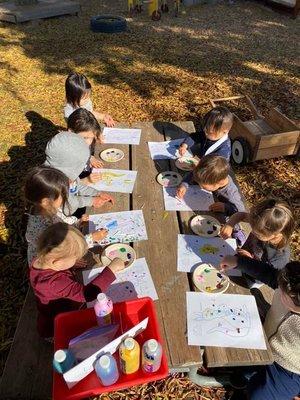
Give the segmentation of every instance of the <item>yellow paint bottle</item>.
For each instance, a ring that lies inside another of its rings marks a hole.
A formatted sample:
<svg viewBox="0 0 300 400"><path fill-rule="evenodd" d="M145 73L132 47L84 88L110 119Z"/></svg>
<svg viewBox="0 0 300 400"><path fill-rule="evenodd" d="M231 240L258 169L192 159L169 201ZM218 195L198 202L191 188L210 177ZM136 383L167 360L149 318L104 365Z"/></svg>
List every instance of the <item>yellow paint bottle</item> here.
<svg viewBox="0 0 300 400"><path fill-rule="evenodd" d="M137 372L140 366L140 347L137 341L132 338L126 338L121 344L120 349L119 347L120 365L121 369L124 374L131 374Z"/></svg>

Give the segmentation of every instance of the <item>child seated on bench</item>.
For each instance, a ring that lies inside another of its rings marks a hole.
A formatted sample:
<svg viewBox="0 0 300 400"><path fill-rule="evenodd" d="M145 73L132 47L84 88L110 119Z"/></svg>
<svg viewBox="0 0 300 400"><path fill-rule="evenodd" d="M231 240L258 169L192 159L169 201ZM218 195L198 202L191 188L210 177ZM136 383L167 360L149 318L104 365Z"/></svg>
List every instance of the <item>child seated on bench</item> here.
<svg viewBox="0 0 300 400"><path fill-rule="evenodd" d="M61 171L67 176L70 182L70 186L68 199L69 207L64 207L63 211L67 216L75 213L80 208L89 207L87 206L99 207L108 202L114 203L113 197L88 186L88 183L92 183L88 177L82 180L79 179L79 176L84 169L90 157L90 150L84 139L79 135L69 132L60 132L49 141L46 148L46 158L45 165L52 167Z"/></svg>
<svg viewBox="0 0 300 400"><path fill-rule="evenodd" d="M37 257L32 263L29 270L30 282L36 296L38 311L38 331L41 336L46 338L53 336L53 325L55 316L60 313L78 309L85 305L85 303L96 299L98 293L106 291L110 285L116 278L115 274L126 266L121 259L116 258L90 283L86 286L76 280L72 268L85 254L88 248L84 237L79 230L65 223L59 222L48 227L41 235L38 241L37 253Z"/></svg>
<svg viewBox="0 0 300 400"><path fill-rule="evenodd" d="M271 307L266 316L264 324L264 329L270 345L275 361L272 365L258 368L256 373L250 377L247 389L249 400L290 400L299 395L300 391L300 261L293 261L282 267L280 271L268 265L260 263L254 262L247 264L242 263L239 265L241 270L249 275L253 278L261 281L275 289L274 295ZM221 270L226 272L235 266L231 263L227 261L228 257L224 257L220 265Z"/></svg>
<svg viewBox="0 0 300 400"><path fill-rule="evenodd" d="M27 257L29 266L37 253L37 241L42 232L49 226L57 222L64 222L75 226L79 228L82 222L88 220L88 215L83 215L79 220L74 216L66 217L61 210L68 207L69 180L63 172L47 166L40 166L32 169L28 174L25 181L24 194L28 216L27 228L25 237L28 243ZM94 242L102 240L107 234L107 230L100 230L85 236L88 247L93 247Z"/></svg>
<svg viewBox="0 0 300 400"><path fill-rule="evenodd" d="M192 154L201 158L206 155L211 154L222 156L229 161L231 154L231 143L228 135L233 123L233 114L225 107L219 106L211 110L204 116L203 125L203 129L188 136L182 143L179 148L179 154L183 157L188 149L188 142L190 137L195 142L191 149Z"/></svg>
<svg viewBox="0 0 300 400"><path fill-rule="evenodd" d="M115 123L113 119L110 115L101 113L93 109L93 104L91 98L92 87L86 76L82 74L71 72L68 76L65 83L66 99L66 104L64 108L64 116L67 122L69 117L76 109L80 108L84 108L93 113L96 119L103 122L109 127L113 127Z"/></svg>
<svg viewBox="0 0 300 400"><path fill-rule="evenodd" d="M231 236L234 226L242 221L247 222L251 225L252 231L247 240L236 256L224 256L224 263L231 267L238 267L242 270L245 268L264 268L267 266L272 266L276 269L280 270L290 261L290 249L289 242L295 226L295 221L291 210L286 203L275 199L267 199L260 202L251 208L249 213L239 212L231 216L225 225L221 229L221 236L225 239Z"/></svg>

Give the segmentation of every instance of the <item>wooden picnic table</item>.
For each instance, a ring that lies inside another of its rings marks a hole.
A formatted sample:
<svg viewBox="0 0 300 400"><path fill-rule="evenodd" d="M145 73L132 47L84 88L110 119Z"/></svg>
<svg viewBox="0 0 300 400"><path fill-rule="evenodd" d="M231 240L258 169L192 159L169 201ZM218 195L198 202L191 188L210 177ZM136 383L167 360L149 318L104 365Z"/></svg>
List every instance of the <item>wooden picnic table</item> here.
<svg viewBox="0 0 300 400"><path fill-rule="evenodd" d="M191 290L190 285L191 280L187 273L177 272L177 234L182 233L191 233L189 226L189 219L196 213L190 212L165 212L162 189L156 181L156 177L159 172L172 169L178 171L173 160L163 160L153 161L150 156L147 141L161 141L181 138L195 131L194 124L190 121L170 123L166 122L142 123L135 124L131 127L142 129L140 146L115 145L124 151L125 155L124 159L115 164L111 163L104 166L108 168L129 169L138 171L133 194L126 194L114 193L116 204L101 210L90 210L91 213L99 213L142 209L148 234L148 240L133 243L137 256L146 258L159 298L155 303L171 371L187 370L191 367L202 364L202 352L198 346L191 346L187 345L186 310L186 292ZM269 364L274 362L270 348L263 350L205 347L205 359L208 367L232 366ZM227 293L251 294L243 279L239 278L234 286L231 285ZM116 147L114 145L102 145L96 148L95 156L99 154L100 148Z"/></svg>

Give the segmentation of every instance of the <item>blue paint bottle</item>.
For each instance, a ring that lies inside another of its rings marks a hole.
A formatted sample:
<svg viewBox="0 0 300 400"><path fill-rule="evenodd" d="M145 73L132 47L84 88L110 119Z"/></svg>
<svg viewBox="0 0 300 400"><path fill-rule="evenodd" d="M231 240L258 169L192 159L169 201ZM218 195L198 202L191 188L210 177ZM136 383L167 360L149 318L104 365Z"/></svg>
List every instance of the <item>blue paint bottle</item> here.
<svg viewBox="0 0 300 400"><path fill-rule="evenodd" d="M103 386L108 386L112 385L117 382L119 378L119 374L117 364L113 356L109 354L106 354L101 356L97 361L96 359L95 367L95 371Z"/></svg>
<svg viewBox="0 0 300 400"><path fill-rule="evenodd" d="M60 349L62 350L57 350L54 355L53 362L53 367L58 373L63 374L69 370L74 366L76 361L71 351L66 349Z"/></svg>

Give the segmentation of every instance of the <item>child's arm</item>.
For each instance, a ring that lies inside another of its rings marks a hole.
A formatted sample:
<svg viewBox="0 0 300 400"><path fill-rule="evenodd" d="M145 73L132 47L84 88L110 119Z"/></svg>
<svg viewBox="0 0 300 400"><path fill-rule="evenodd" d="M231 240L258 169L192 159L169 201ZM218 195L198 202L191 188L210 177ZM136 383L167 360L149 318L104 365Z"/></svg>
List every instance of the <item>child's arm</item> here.
<svg viewBox="0 0 300 400"><path fill-rule="evenodd" d="M112 127L115 126L115 122L111 116L109 114L105 114L97 112L98 111L93 111L93 114L97 120L99 120L105 123L108 127Z"/></svg>
<svg viewBox="0 0 300 400"><path fill-rule="evenodd" d="M182 199L184 196L189 186L189 184L191 184L193 180L193 172L189 172L184 178L181 184L177 187L176 196L180 199Z"/></svg>
<svg viewBox="0 0 300 400"><path fill-rule="evenodd" d="M240 193L237 187L229 177L230 181L228 187L226 191L222 192L222 189L218 191L217 190L216 197L219 201L220 202L224 204L222 211L221 209L220 211L225 213L226 216L231 216L236 213L241 212L245 212L245 207ZM217 209L214 209L214 204L218 204L219 203L215 203L210 207L211 211L218 211Z"/></svg>
<svg viewBox="0 0 300 400"><path fill-rule="evenodd" d="M248 222L249 224L249 213L245 212L237 212L230 217L228 221L221 229L220 234L223 239L226 239L231 237L233 230L235 225L241 222Z"/></svg>
<svg viewBox="0 0 300 400"><path fill-rule="evenodd" d="M236 254L238 255L232 256L225 256L221 262L220 267L221 271L225 272L236 267L238 267L241 272L245 273L258 280L266 284L270 287L274 289L278 287L277 279L279 271L275 269L272 265L256 260L252 258L240 255Z"/></svg>

